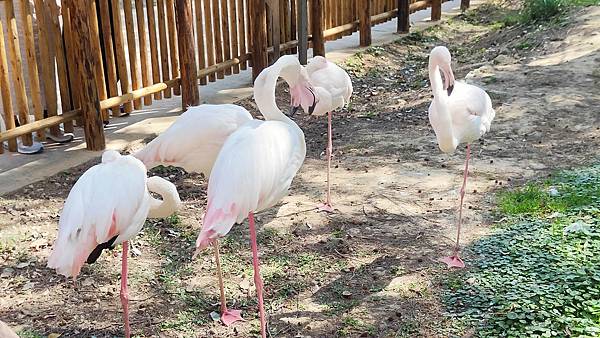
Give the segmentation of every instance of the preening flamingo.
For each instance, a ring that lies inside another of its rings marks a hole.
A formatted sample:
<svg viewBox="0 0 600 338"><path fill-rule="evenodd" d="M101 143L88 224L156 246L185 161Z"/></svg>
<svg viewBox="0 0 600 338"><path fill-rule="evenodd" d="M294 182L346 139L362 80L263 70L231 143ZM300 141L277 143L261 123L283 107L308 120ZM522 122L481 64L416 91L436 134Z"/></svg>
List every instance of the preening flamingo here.
<svg viewBox="0 0 600 338"><path fill-rule="evenodd" d="M350 100L353 90L352 83L350 77L341 67L321 56L316 56L311 61L306 68L310 81L314 88L314 92L317 98L317 102L313 109L308 109L306 101L301 102L293 97L303 97L297 93L297 90L303 88L293 88L289 91L292 95L292 104L296 109L300 106L311 114L319 116L328 114L328 142L326 150L327 162L327 184L326 199L325 203L319 205L320 210L328 212L333 212L330 194L330 178L332 151L332 112L337 109L344 107Z"/></svg>
<svg viewBox="0 0 600 338"><path fill-rule="evenodd" d="M429 107L429 119L435 133L439 147L444 153L453 153L459 144L466 143L466 156L462 187L460 191L460 204L458 212L458 220L456 244L452 256L442 258L441 261L452 267L463 268L465 265L459 255L460 248L459 244L462 221L462 208L468 173L468 165L470 157L470 143L478 139L490 130L491 124L495 114L490 97L484 90L476 86L456 81L451 68L451 56L449 51L446 47L438 46L431 51L429 59L429 76L434 97ZM445 74L442 81L441 73Z"/></svg>
<svg viewBox="0 0 600 338"><path fill-rule="evenodd" d="M179 117L175 121L171 126L134 155L144 163L148 169L161 165L170 165L183 168L188 172L201 173L209 177L216 158L227 138L244 124L252 120L250 113L243 107L231 104L223 104L217 105L205 104L199 106L191 107ZM221 321L227 326L241 319L241 311L227 308L220 264L218 241L214 241L214 250L220 291L221 309ZM292 86L298 86L296 93L302 96L293 98L300 102L305 102L314 97L310 94L306 72L301 76L285 73L281 76Z"/></svg>
<svg viewBox="0 0 600 338"><path fill-rule="evenodd" d="M134 155L144 163L148 169L161 165L170 165L183 168L188 172L201 173L209 177L215 161L226 139L244 124L252 120L250 113L243 107L231 104L223 104L217 105L206 104L198 106L190 107L170 125L167 129ZM237 321L242 320L241 311L227 308L220 264L218 242L215 241L214 246L220 292L221 308L221 320L224 325L228 326Z"/></svg>
<svg viewBox="0 0 600 338"><path fill-rule="evenodd" d="M125 326L125 336L130 337L128 309L127 268L128 248L128 241L140 231L147 217L167 217L177 210L181 203L175 185L159 177L148 177L143 163L131 156L122 156L118 152L110 150L103 153L101 163L90 168L81 176L71 190L65 202L59 221L59 233L48 261L48 267L56 269L59 274L75 279L85 262L94 263L100 255L103 249L108 249L120 243L123 245L121 283L121 300L123 307ZM149 190L162 196L162 201L152 197Z"/></svg>
<svg viewBox="0 0 600 338"><path fill-rule="evenodd" d="M197 251L202 250L219 238L226 235L235 223L242 223L247 216L249 222L254 272L254 279L257 291L262 338L266 337L266 325L263 302L262 281L260 275L259 261L257 249L254 213L264 210L276 204L287 194L292 181L303 162L306 154L306 146L303 132L294 122L279 110L275 101L275 86L279 76L286 78L292 84L304 86L304 92L299 95L312 98L307 80L303 79L302 67L296 58L288 55L280 58L271 66L262 71L254 83L254 97L258 107L267 121L253 120L243 125L228 138L217 158L209 180L207 209L203 221L203 226L196 243Z"/></svg>

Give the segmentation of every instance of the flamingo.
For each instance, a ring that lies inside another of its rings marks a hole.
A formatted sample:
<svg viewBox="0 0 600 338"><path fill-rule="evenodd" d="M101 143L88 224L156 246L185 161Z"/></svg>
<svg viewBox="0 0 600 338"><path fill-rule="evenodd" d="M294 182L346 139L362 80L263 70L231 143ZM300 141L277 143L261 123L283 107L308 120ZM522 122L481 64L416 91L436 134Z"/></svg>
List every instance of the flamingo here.
<svg viewBox="0 0 600 338"><path fill-rule="evenodd" d="M300 106L306 111L313 115L320 116L328 114L328 142L326 150L327 162L327 182L326 201L318 206L319 210L332 213L334 209L331 202L330 191L330 178L332 151L332 111L345 106L350 100L353 90L352 83L350 78L346 71L334 63L321 56L316 56L311 61L306 68L311 83L314 87L314 93L318 100L316 105L310 110L307 106L308 100L301 94L297 91L304 89L300 87L291 88L290 92L292 95L292 105L295 112ZM305 99L301 102L293 97Z"/></svg>
<svg viewBox="0 0 600 338"><path fill-rule="evenodd" d="M188 172L201 173L209 177L217 157L226 139L243 125L253 120L252 116L245 108L232 104L204 104L199 106L189 107L187 111L177 118L171 126L134 155L143 162L148 169L161 165L170 165L183 168ZM219 283L221 320L224 325L229 326L237 321L244 320L241 316L241 311L227 308L222 274L220 266L220 259L218 241L214 240L213 245ZM281 74L290 86L298 87L294 100L301 102L306 102L312 98L308 83L307 75L304 71L300 77L291 73ZM302 67L296 71L303 71ZM295 62L289 60L285 62Z"/></svg>
<svg viewBox="0 0 600 338"><path fill-rule="evenodd" d="M231 135L224 144L217 158L209 180L207 209L203 219L203 226L196 242L196 253L204 249L219 238L226 235L235 223L242 223L247 216L249 223L255 283L257 291L262 338L266 338L266 324L263 301L263 286L260 273L254 214L273 206L286 196L292 181L307 155L304 135L301 129L277 107L275 100L275 86L279 75L294 84L303 83L307 86L301 96L310 97L311 89L303 78L304 73L303 68L295 57L288 55L280 58L273 65L261 71L254 84L254 97L260 111L265 117L265 121L253 120L245 124Z"/></svg>
<svg viewBox="0 0 600 338"><path fill-rule="evenodd" d="M103 152L102 163L90 168L80 177L69 193L60 217L58 236L54 244L53 250L48 260L48 267L54 269L60 274L75 280L85 262L93 264L104 250L122 242L122 264L120 297L122 303L126 337L130 337L128 306L127 268L128 241L140 231L147 217L156 218L167 217L180 208L181 203L175 185L159 177L147 178L146 169L142 162L131 156L123 156L112 150ZM162 196L162 201L152 197L149 191L156 192Z"/></svg>
<svg viewBox="0 0 600 338"><path fill-rule="evenodd" d="M456 81L451 66L451 56L449 50L443 46L438 46L431 51L429 59L429 76L434 97L429 107L429 119L436 136L439 147L442 151L449 154L454 152L459 144L466 143L466 156L462 187L460 191L460 204L458 212L458 221L456 243L452 256L439 259L449 267L464 268L465 265L459 255L460 248L459 244L462 221L462 209L467 180L470 155L470 143L480 138L489 131L495 114L490 97L484 90L476 86ZM440 72L444 74L443 82Z"/></svg>

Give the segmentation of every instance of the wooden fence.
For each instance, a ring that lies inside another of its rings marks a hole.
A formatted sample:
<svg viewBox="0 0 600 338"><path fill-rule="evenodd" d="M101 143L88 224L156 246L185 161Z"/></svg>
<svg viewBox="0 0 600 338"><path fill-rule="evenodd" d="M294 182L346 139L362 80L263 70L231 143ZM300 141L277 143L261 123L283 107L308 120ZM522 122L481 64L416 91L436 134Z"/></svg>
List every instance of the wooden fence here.
<svg viewBox="0 0 600 338"><path fill-rule="evenodd" d="M409 13L432 7L432 20L440 20L442 0L0 0L0 9L6 17L0 24L0 89L6 131L0 132L0 142L7 141L11 152L17 151L16 136L26 145L31 144L33 131L42 139L47 132L58 135L60 125L65 132L73 132L73 125L84 127L88 149L99 150L104 148L103 122L149 105L157 100L183 94L183 106L199 103L197 83L203 85L247 69L252 66L254 76L282 54L298 53L302 63L306 62L307 48L313 48L314 55L325 55L324 44L359 31L361 46L371 44L371 27L375 25L398 17L398 32L408 32ZM468 7L468 0L463 0L462 7ZM16 126L15 115L20 125Z"/></svg>

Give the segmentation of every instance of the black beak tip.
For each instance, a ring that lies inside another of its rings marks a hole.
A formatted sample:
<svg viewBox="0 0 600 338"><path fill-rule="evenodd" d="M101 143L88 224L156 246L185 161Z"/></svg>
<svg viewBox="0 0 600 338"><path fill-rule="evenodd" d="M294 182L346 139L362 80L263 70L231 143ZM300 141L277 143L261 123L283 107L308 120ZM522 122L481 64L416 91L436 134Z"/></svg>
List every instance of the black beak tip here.
<svg viewBox="0 0 600 338"><path fill-rule="evenodd" d="M298 106L290 106L289 115L290 116L294 116L299 108Z"/></svg>
<svg viewBox="0 0 600 338"><path fill-rule="evenodd" d="M452 85L448 87L447 90L448 95L449 97L452 93L454 88L454 85Z"/></svg>

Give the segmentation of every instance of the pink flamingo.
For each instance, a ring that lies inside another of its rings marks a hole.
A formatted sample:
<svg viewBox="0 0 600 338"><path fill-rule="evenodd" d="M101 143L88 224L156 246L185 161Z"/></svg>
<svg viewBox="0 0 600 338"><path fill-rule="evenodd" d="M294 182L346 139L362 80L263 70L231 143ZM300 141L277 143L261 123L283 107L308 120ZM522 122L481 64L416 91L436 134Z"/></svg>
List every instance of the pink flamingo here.
<svg viewBox="0 0 600 338"><path fill-rule="evenodd" d="M228 137L242 126L254 119L244 107L231 104L223 104L217 105L205 104L199 106L191 107L179 117L175 121L171 126L134 155L144 163L149 169L159 165L170 165L183 168L188 172L203 173L206 177L210 177L213 166L222 147ZM241 311L227 308L222 274L220 266L220 259L218 242L216 239L213 244L219 285L221 320L224 325L228 326L242 319ZM293 99L300 102L306 102L313 98L308 83L307 76L303 68L296 68L295 71L302 72L301 77L289 71L281 74L282 78L287 81L290 86L297 88ZM297 60L286 57L281 63L299 64Z"/></svg>
<svg viewBox="0 0 600 338"><path fill-rule="evenodd" d="M307 100L301 101L297 98L303 97L297 93L303 88L291 88L290 92L292 95L292 105L295 111L300 106L311 114L318 116L328 114L328 142L326 150L327 162L327 180L326 201L318 206L319 210L329 212L335 211L331 203L330 190L330 178L332 151L332 111L343 107L349 103L353 90L352 83L350 77L341 67L321 56L316 56L311 61L306 68L311 83L314 87L314 93L317 98L317 103L311 110L307 105Z"/></svg>
<svg viewBox="0 0 600 338"><path fill-rule="evenodd" d="M456 244L452 256L442 258L441 261L445 263L450 267L464 268L465 265L459 255L460 248L459 244L462 221L462 209L468 173L468 166L470 155L470 143L478 139L490 130L491 124L495 114L490 97L483 89L463 82L455 81L451 66L451 56L449 51L446 47L438 46L431 51L429 59L429 76L434 97L429 107L429 119L435 133L439 147L444 153L453 153L459 144L466 143L466 157L462 188L460 192L460 204L458 212L458 220ZM443 82L440 72L444 74Z"/></svg>
<svg viewBox="0 0 600 338"><path fill-rule="evenodd" d="M101 163L90 168L81 176L69 193L60 217L58 235L52 252L48 260L48 267L56 269L58 273L75 280L85 262L94 263L100 255L103 249L109 249L120 243L123 245L121 283L121 299L125 324L125 336L130 338L127 275L128 241L140 231L147 217L155 218L166 217L179 209L181 203L175 185L159 177L147 177L146 169L140 161L131 156L122 156L118 152L110 150L103 153ZM163 197L162 201L152 197L150 191L157 193Z"/></svg>
<svg viewBox="0 0 600 338"><path fill-rule="evenodd" d="M279 110L275 102L275 86L279 76L291 79L290 83L304 82L302 67L296 58L288 55L282 57L271 66L262 71L254 83L254 97L258 107L267 121L254 120L242 126L228 138L217 158L209 180L207 210L204 217L202 230L196 242L197 252L205 248L219 238L226 235L235 223L242 223L247 216L249 222L254 272L254 279L257 291L262 338L266 338L266 324L263 301L263 286L260 273L254 214L273 206L286 196L292 181L303 162L306 154L306 146L303 132L294 122ZM301 95L305 98L313 97L308 86Z"/></svg>

